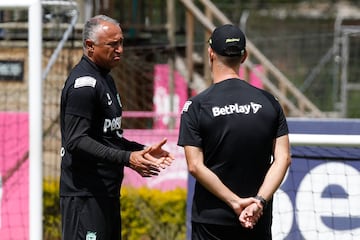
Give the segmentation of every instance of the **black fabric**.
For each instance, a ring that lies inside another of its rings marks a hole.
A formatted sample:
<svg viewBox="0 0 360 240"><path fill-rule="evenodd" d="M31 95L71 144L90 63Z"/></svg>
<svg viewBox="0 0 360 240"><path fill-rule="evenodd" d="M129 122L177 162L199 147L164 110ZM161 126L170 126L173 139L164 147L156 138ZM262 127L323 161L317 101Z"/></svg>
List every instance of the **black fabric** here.
<svg viewBox="0 0 360 240"><path fill-rule="evenodd" d="M60 197L60 206L62 213L62 240L83 240L87 239L106 240L121 240L121 229L120 206L119 198L110 198L78 197Z"/></svg>
<svg viewBox="0 0 360 240"><path fill-rule="evenodd" d="M273 96L262 90L254 87L244 81L237 79L230 79L214 84L209 88L186 102L182 112L178 145L183 146L189 145L199 147L204 151L204 164L217 175L224 184L241 197L255 196L264 179L267 172L271 165L273 144L275 138L288 134L287 122L281 106ZM204 223L234 226L238 225L238 218L232 209L196 182L192 208L192 221ZM268 216L264 221L268 229L271 225L271 206L265 209L264 215Z"/></svg>
<svg viewBox="0 0 360 240"><path fill-rule="evenodd" d="M67 122L69 123L69 126L77 126L73 131L65 134L70 137L68 143L68 148L70 152L79 153L87 153L94 157L89 159L98 162L117 164L128 165L130 152L128 151L118 150L104 145L86 135L86 131L90 128L91 123L88 119L80 117L73 115L66 115L65 117ZM70 127L66 129L74 129Z"/></svg>
<svg viewBox="0 0 360 240"><path fill-rule="evenodd" d="M120 193L120 188L123 177L123 172L124 166L128 165L129 161L130 152L143 149L143 145L126 139L122 136L123 131L121 127L122 108L119 95L114 82L109 72L99 68L86 57L84 56L78 64L71 72L66 82L62 92L61 101L61 111L62 155L60 185L60 196L101 196L118 197Z"/></svg>
<svg viewBox="0 0 360 240"><path fill-rule="evenodd" d="M228 226L222 225L208 224L192 222L191 231L191 240L273 240L270 231L266 234L261 233L255 229L247 229L240 226Z"/></svg>
<svg viewBox="0 0 360 240"><path fill-rule="evenodd" d="M240 226L230 226L211 224L207 224L192 222L192 226L191 239L194 240L272 240L271 232L267 232L267 234L263 234L263 231L257 231L258 225L253 229L247 229Z"/></svg>

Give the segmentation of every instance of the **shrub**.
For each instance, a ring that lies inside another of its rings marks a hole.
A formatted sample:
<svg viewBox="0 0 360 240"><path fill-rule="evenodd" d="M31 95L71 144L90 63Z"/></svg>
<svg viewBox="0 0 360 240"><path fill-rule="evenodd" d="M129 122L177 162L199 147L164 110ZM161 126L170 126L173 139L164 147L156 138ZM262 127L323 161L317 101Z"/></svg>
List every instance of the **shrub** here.
<svg viewBox="0 0 360 240"><path fill-rule="evenodd" d="M186 189L177 189L170 191L161 191L156 189L140 188L133 188L123 186L121 192L122 235L124 240L181 240L186 239L186 226L185 222L186 208ZM61 222L59 204L59 185L58 181L50 181L46 180L43 185L43 198L44 216L43 220L44 234L44 240L57 240L61 239Z"/></svg>
<svg viewBox="0 0 360 240"><path fill-rule="evenodd" d="M58 181L53 181L45 180L43 183L43 222L44 240L57 240L61 239L61 221L60 215L59 192L59 185Z"/></svg>
<svg viewBox="0 0 360 240"><path fill-rule="evenodd" d="M122 224L122 235L124 240L146 240L150 239L159 240L166 240L170 239L175 240L183 240L186 236L186 226L185 222L186 210L186 190L182 189L177 189L170 191L162 191L154 189L141 188L137 189L127 187L123 187L122 190L121 204Z"/></svg>

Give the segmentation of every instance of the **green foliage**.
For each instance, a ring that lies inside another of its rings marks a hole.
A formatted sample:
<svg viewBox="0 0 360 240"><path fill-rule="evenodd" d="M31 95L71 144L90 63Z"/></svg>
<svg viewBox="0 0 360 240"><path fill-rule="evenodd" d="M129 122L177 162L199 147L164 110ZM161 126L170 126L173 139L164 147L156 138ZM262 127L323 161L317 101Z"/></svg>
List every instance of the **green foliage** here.
<svg viewBox="0 0 360 240"><path fill-rule="evenodd" d="M127 187L123 187L121 193L122 236L124 240L181 240L186 238L186 226L185 222L186 208L186 189L177 189L170 191L162 191L154 189L143 188L137 189ZM45 180L43 186L43 200L44 216L43 220L44 228L44 240L59 240L61 237L61 222L59 204L59 185L58 181Z"/></svg>
<svg viewBox="0 0 360 240"><path fill-rule="evenodd" d="M151 239L156 240L166 240L170 239L175 240L185 239L186 233L185 215L186 211L186 190L182 189L177 189L164 192L159 190L143 188L137 189L125 187L122 190L121 204L122 224L122 235L124 240L147 240Z"/></svg>
<svg viewBox="0 0 360 240"><path fill-rule="evenodd" d="M43 185L43 213L44 217L43 218L43 222L44 240L57 240L61 239L61 225L59 197L59 185L58 181L52 181L44 180Z"/></svg>

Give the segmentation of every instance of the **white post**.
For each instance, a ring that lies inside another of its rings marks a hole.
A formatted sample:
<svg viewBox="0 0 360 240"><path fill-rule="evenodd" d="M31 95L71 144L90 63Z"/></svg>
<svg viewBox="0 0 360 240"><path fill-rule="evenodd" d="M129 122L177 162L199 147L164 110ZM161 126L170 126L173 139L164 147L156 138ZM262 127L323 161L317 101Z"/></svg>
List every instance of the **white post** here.
<svg viewBox="0 0 360 240"><path fill-rule="evenodd" d="M29 25L28 33L29 35L28 43L29 59L29 78L28 82L29 90L28 94L29 98L29 240L39 240L43 239L43 226L42 222L43 212L43 206L42 196L43 192L42 181L42 104L42 25L42 9L40 0L33 0L29 7L28 19Z"/></svg>

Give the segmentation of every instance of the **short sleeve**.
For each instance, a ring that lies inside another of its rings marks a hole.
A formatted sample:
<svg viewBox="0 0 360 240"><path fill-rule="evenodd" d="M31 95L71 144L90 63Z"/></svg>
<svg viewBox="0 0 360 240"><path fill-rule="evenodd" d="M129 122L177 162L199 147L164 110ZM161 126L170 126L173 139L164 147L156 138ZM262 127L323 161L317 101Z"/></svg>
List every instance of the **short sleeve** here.
<svg viewBox="0 0 360 240"><path fill-rule="evenodd" d="M289 133L287 122L285 115L282 108L280 104L278 102L278 128L277 132L276 137L280 137Z"/></svg>
<svg viewBox="0 0 360 240"><path fill-rule="evenodd" d="M192 146L201 147L202 143L202 140L199 131L199 122L200 110L199 103L190 99L186 102L185 103L181 114L181 118L179 132L178 145L181 146L189 145Z"/></svg>

